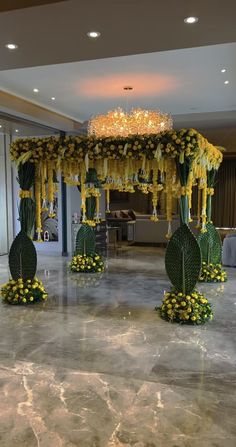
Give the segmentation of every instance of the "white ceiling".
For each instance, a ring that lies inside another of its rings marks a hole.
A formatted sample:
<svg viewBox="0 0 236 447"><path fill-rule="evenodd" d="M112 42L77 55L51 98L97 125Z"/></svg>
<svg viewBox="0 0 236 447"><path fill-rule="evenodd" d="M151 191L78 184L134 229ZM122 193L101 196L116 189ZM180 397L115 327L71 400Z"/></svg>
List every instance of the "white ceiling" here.
<svg viewBox="0 0 236 447"><path fill-rule="evenodd" d="M145 53L225 43L236 41L236 28L235 24L236 8L236 0L89 0L69 0L56 3L2 12L0 14L0 70L15 68L53 64ZM7 0L1 0L0 11L2 4L6 3L16 5L20 8L26 5L38 5L40 1ZM193 26L184 24L184 18L191 15L199 17L199 22ZM87 37L86 33L94 29L101 32L101 36L97 41L93 41ZM11 42L16 43L19 47L16 52L9 52L4 45Z"/></svg>
<svg viewBox="0 0 236 447"><path fill-rule="evenodd" d="M236 43L227 44L128 56L37 67L3 71L0 72L0 88L56 111L79 121L85 121L95 114L105 112L118 106L126 108L128 102L129 107L159 108L174 115L198 114L236 110ZM133 91L127 93L122 90L125 85L133 85ZM38 95L32 92L36 86L39 90ZM221 73L221 68L226 68L226 73ZM55 102L51 101L52 96L57 97ZM229 80L229 85L224 84L224 80Z"/></svg>

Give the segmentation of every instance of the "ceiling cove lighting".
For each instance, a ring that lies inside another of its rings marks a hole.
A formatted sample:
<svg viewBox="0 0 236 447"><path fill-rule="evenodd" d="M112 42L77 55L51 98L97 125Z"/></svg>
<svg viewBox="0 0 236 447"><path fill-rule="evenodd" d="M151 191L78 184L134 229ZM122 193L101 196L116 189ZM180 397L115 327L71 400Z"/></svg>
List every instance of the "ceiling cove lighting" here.
<svg viewBox="0 0 236 447"><path fill-rule="evenodd" d="M188 18L187 16L184 20L185 23L189 24L193 24L198 22L199 21L198 17L190 16Z"/></svg>
<svg viewBox="0 0 236 447"><path fill-rule="evenodd" d="M10 50L14 50L18 48L18 45L11 43L7 44L6 43L5 47Z"/></svg>
<svg viewBox="0 0 236 447"><path fill-rule="evenodd" d="M101 33L97 31L91 31L87 33L87 36L93 39L95 39L99 37L100 37Z"/></svg>
<svg viewBox="0 0 236 447"><path fill-rule="evenodd" d="M38 93L39 91L39 89L38 88L34 88L33 91L34 93Z"/></svg>
<svg viewBox="0 0 236 447"><path fill-rule="evenodd" d="M145 110L140 108L132 109L130 113L124 111L120 108L110 111L105 115L98 115L94 117L89 121L88 132L89 135L99 137L119 136L126 137L129 135L160 133L159 132L172 129L173 122L171 116L158 110Z"/></svg>

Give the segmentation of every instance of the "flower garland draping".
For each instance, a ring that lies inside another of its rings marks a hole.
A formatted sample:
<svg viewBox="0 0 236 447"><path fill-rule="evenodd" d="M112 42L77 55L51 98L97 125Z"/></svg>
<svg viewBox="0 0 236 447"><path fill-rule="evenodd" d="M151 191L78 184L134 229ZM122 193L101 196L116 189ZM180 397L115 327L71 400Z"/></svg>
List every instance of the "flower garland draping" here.
<svg viewBox="0 0 236 447"><path fill-rule="evenodd" d="M203 232L206 224L207 190L207 171L213 169L217 170L222 160L222 153L194 129L182 129L178 131L173 130L163 132L159 134L129 136L125 138L119 137L97 138L82 136L50 137L44 138L19 139L14 141L11 146L11 157L18 165L28 162L36 164L37 170L35 189L36 193L36 209L38 238L40 241L40 233L41 227L40 214L47 205L53 216L53 172L61 171L67 184L81 186L81 190L83 222L93 225L97 223L86 218L86 199L92 196L96 197L96 218L98 222L99 208L99 191L85 182L86 174L90 168L95 169L102 188L106 190L107 210L109 210L110 190L117 190L125 192L134 192L134 187L138 187L143 193L152 193L153 213L151 218L154 222L158 220L156 209L159 191L163 190L166 195L166 213L169 224L167 238L171 236L172 205L174 196L179 198L187 196L191 207L192 187L198 182L199 194L199 221L201 221ZM176 160L183 165L186 160L191 160L191 173L187 184L182 186L176 168ZM189 219L191 219L191 210L189 210ZM203 204L200 210L200 200ZM41 188L38 182L41 181Z"/></svg>

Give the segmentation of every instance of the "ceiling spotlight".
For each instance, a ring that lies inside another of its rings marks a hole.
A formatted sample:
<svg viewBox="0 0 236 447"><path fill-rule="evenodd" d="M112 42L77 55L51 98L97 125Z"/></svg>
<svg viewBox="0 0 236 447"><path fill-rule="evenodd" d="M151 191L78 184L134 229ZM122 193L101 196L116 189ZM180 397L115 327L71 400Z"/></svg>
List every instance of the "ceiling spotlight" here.
<svg viewBox="0 0 236 447"><path fill-rule="evenodd" d="M87 33L87 36L93 39L94 39L98 38L101 34L100 32L96 31L91 31Z"/></svg>
<svg viewBox="0 0 236 447"><path fill-rule="evenodd" d="M221 73L225 73L226 71L226 69L224 67L222 70L221 68Z"/></svg>
<svg viewBox="0 0 236 447"><path fill-rule="evenodd" d="M2 128L2 125L0 125L0 128Z"/></svg>
<svg viewBox="0 0 236 447"><path fill-rule="evenodd" d="M15 132L18 133L20 131L17 129L15 129Z"/></svg>
<svg viewBox="0 0 236 447"><path fill-rule="evenodd" d="M40 91L36 88L34 88L33 91L34 93L38 93Z"/></svg>
<svg viewBox="0 0 236 447"><path fill-rule="evenodd" d="M184 22L188 24L192 24L197 23L199 19L197 17L191 16L190 17L186 17L184 20Z"/></svg>
<svg viewBox="0 0 236 447"><path fill-rule="evenodd" d="M229 81L227 80L225 81L224 82L225 85L229 84Z"/></svg>
<svg viewBox="0 0 236 447"><path fill-rule="evenodd" d="M5 47L10 50L14 50L18 48L18 45L11 43L10 44L6 44Z"/></svg>
<svg viewBox="0 0 236 447"><path fill-rule="evenodd" d="M55 101L56 98L55 97L51 97L51 100L54 101Z"/></svg>

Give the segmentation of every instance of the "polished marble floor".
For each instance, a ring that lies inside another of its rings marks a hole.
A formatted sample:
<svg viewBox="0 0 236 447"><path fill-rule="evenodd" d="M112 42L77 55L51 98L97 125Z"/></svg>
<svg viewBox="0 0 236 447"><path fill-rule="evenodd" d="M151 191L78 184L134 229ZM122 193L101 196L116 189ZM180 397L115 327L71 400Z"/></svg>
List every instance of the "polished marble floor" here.
<svg viewBox="0 0 236 447"><path fill-rule="evenodd" d="M67 272L68 259L46 255L39 257L38 275L44 282L49 293L49 299L47 303L25 307L17 307L0 304L0 447L194 447L236 447L236 441L236 283L236 269L228 269L229 281L224 286L212 285L200 285L213 304L215 317L213 321L202 327L181 326L162 321L153 308L161 303L163 291L168 288L168 279L165 274L163 250L158 248L125 247L110 255L107 270L100 278L92 275L74 276ZM7 257L0 257L0 283L8 280Z"/></svg>

